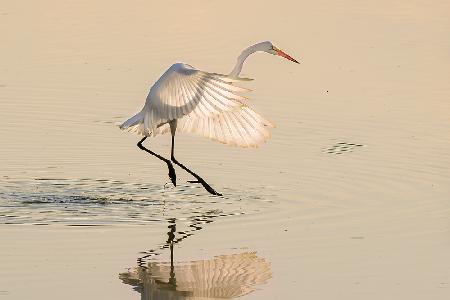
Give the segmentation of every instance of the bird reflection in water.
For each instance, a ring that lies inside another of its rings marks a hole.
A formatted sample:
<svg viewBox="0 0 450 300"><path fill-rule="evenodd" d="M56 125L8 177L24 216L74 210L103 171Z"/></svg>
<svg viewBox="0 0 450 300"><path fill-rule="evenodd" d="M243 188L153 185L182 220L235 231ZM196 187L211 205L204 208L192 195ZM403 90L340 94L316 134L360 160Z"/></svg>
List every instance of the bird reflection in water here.
<svg viewBox="0 0 450 300"><path fill-rule="evenodd" d="M132 285L141 295L141 300L149 300L158 299L162 300L201 299L232 299L253 292L257 286L268 281L272 275L270 263L253 252L246 252L238 254L220 255L208 260L201 260L179 263L174 263L174 244L181 240L176 240L176 225L175 220L171 218L169 227L167 245L170 250L170 262L159 262L151 261L144 263L145 259L139 259L137 267L119 275L120 279L126 284Z"/></svg>

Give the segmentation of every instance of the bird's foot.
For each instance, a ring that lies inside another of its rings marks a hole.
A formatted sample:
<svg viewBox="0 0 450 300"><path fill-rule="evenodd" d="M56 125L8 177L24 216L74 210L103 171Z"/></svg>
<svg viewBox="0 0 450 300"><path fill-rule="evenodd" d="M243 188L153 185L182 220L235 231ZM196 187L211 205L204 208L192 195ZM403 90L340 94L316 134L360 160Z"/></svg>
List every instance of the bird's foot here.
<svg viewBox="0 0 450 300"><path fill-rule="evenodd" d="M173 162L180 167L196 178L197 180L192 181L188 181L188 182L193 183L200 183L210 194L218 196L222 196L223 195L217 192L205 181L198 175L176 160L174 156L172 154L171 158L172 162Z"/></svg>
<svg viewBox="0 0 450 300"><path fill-rule="evenodd" d="M212 188L208 183L201 178L196 179L198 180L191 180L187 182L190 183L199 183L211 194L217 196L224 196L220 193L219 193Z"/></svg>

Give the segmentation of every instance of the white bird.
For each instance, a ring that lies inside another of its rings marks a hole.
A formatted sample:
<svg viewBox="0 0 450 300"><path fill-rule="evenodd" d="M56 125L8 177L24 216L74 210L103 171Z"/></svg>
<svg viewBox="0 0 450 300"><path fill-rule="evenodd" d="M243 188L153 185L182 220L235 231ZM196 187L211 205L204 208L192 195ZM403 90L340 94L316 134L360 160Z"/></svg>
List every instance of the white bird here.
<svg viewBox="0 0 450 300"><path fill-rule="evenodd" d="M260 51L283 57L298 64L295 59L277 48L271 42L267 41L253 45L242 51L232 71L226 75L201 71L187 64L181 63L175 63L166 71L150 89L143 109L138 113L120 125L120 129L135 132L144 137L136 145L141 149L157 157L167 163L169 170L169 176L172 182L176 187L176 174L171 162L178 165L196 178L198 183L202 184L209 193L216 195L220 195L199 176L177 161L174 156L174 142L175 132L199 134L222 143L244 147L256 147L270 137L269 128L274 126L273 124L254 111L248 106L247 99L240 94L249 90L235 85L235 83L251 80L239 76L246 58L253 53ZM168 133L172 135L171 161L146 148L141 144L147 137Z"/></svg>

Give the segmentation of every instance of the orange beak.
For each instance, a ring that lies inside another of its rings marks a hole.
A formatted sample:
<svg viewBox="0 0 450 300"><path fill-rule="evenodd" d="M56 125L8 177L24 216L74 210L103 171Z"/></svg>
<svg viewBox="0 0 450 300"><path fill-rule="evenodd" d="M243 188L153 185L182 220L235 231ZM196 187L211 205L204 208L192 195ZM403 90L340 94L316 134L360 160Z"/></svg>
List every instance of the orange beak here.
<svg viewBox="0 0 450 300"><path fill-rule="evenodd" d="M289 60L298 64L300 63L289 55L282 51L278 49L276 49L276 51L277 55L285 58Z"/></svg>

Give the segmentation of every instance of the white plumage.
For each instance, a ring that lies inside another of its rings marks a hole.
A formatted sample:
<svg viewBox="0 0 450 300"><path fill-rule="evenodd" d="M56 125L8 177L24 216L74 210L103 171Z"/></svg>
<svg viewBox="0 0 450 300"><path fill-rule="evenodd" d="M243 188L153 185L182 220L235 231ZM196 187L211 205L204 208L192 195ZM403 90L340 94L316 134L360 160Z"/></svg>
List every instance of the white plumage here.
<svg viewBox="0 0 450 300"><path fill-rule="evenodd" d="M189 65L181 63L176 63L169 68L151 88L144 107L140 112L122 124L121 129L132 131L144 136L153 136L170 132L169 122L177 120L176 131L183 133L194 133L226 144L244 147L254 147L270 138L269 128L274 127L273 124L252 110L248 105L247 98L241 94L250 90L235 85L235 83L244 81L249 79L232 78L226 75L204 72L196 69Z"/></svg>
<svg viewBox="0 0 450 300"><path fill-rule="evenodd" d="M176 185L176 174L172 162L176 164L196 178L198 183L202 184L209 193L221 196L198 175L176 160L174 152L175 135L176 131L184 133L195 133L226 144L244 147L256 147L270 137L269 128L275 127L273 124L251 109L248 105L247 98L241 94L250 90L237 86L236 84L250 79L239 78L244 62L250 54L261 51L280 56L297 63L297 61L282 51L273 46L271 42L262 42L246 48L240 55L232 71L227 75L206 72L198 70L188 64L180 63L173 64L158 80L151 88L143 108L140 112L120 125L120 129L136 132L144 137L136 145L141 149L165 162L169 170L169 176L173 184ZM172 134L171 158L169 160L144 147L142 143L150 136L168 133Z"/></svg>

